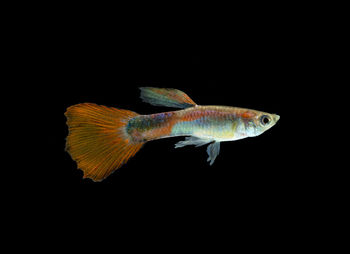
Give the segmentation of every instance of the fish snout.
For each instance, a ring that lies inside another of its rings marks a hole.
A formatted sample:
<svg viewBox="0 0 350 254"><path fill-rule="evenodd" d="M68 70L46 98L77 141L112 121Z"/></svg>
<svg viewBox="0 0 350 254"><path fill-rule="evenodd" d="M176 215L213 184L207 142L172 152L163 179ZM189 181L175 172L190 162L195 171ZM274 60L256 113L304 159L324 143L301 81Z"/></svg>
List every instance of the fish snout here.
<svg viewBox="0 0 350 254"><path fill-rule="evenodd" d="M280 116L276 114L273 116L275 122L277 122L280 118Z"/></svg>

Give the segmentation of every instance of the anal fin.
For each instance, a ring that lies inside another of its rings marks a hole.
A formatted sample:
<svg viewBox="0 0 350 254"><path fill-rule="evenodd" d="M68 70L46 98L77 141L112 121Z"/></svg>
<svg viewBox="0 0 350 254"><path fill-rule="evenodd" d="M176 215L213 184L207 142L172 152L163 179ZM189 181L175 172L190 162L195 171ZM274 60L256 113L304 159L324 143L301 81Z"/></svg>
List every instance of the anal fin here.
<svg viewBox="0 0 350 254"><path fill-rule="evenodd" d="M210 163L210 167L213 164L216 158L220 152L220 142L215 141L210 139L204 139L191 136L190 137L186 137L186 139L175 144L175 148L179 148L190 145L193 145L197 147L209 144L207 148L208 159L206 160Z"/></svg>
<svg viewBox="0 0 350 254"><path fill-rule="evenodd" d="M215 142L211 144L207 147L207 152L209 157L208 158L207 160L210 164L211 165L213 164L217 156L220 152L220 142Z"/></svg>

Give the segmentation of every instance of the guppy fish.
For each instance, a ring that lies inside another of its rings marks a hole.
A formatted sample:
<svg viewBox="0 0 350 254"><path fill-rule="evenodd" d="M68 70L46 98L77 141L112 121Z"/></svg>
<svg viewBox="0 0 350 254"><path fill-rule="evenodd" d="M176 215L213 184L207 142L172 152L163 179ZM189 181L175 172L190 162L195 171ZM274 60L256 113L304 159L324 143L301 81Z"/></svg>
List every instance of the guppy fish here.
<svg viewBox="0 0 350 254"><path fill-rule="evenodd" d="M274 126L280 117L276 115L248 109L224 106L199 106L183 92L176 89L145 87L141 87L141 97L143 101L156 106L162 106L178 108L182 110L146 115L140 115L132 111L119 109L88 103L77 104L69 107L65 113L69 132L66 142L66 150L76 162L78 167L84 172L84 178L89 178L95 181L101 181L107 177L114 171L119 168L135 155L146 142L153 140L177 136L190 136L176 144L175 148L191 145L200 146L210 144L207 148L208 160L212 166L220 150L220 142L231 141L257 136Z"/></svg>

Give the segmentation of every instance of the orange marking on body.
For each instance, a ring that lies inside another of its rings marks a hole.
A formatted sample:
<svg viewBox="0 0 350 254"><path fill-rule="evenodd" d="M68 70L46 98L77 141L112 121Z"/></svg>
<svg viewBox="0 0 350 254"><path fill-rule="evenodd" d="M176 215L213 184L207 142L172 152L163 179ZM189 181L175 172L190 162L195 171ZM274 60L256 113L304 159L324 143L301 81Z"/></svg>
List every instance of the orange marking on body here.
<svg viewBox="0 0 350 254"><path fill-rule="evenodd" d="M192 110L186 113L180 118L176 121L178 122L193 121L207 115L207 112L199 110L193 111Z"/></svg>
<svg viewBox="0 0 350 254"><path fill-rule="evenodd" d="M243 113L242 112L241 117L246 118L253 118L256 114L252 112L247 111Z"/></svg>
<svg viewBox="0 0 350 254"><path fill-rule="evenodd" d="M165 136L170 135L172 130L173 125L176 124L177 121L176 116L173 116L165 122L164 123L160 128L155 128L146 132L144 135L148 139L154 139Z"/></svg>
<svg viewBox="0 0 350 254"><path fill-rule="evenodd" d="M157 114L148 116L150 118L145 120L140 119L140 126L136 123L133 128L135 128L131 135L136 140L152 140L160 138L166 136L170 135L172 130L173 125L177 122L177 115L171 112L167 112L163 114L169 114L164 118L159 118L159 120L157 120ZM150 119L149 123L151 126L151 128L145 128L145 122Z"/></svg>

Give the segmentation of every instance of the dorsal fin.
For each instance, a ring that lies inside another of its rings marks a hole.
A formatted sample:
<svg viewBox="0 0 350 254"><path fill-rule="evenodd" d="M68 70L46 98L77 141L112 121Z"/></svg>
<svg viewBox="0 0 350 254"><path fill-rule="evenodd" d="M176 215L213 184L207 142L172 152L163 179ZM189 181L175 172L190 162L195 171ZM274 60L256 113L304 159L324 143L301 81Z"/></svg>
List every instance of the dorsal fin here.
<svg viewBox="0 0 350 254"><path fill-rule="evenodd" d="M140 86L141 93L140 98L145 102L155 106L162 106L178 108L186 108L196 106L196 104L188 95L181 91L176 89L168 88L141 87Z"/></svg>

